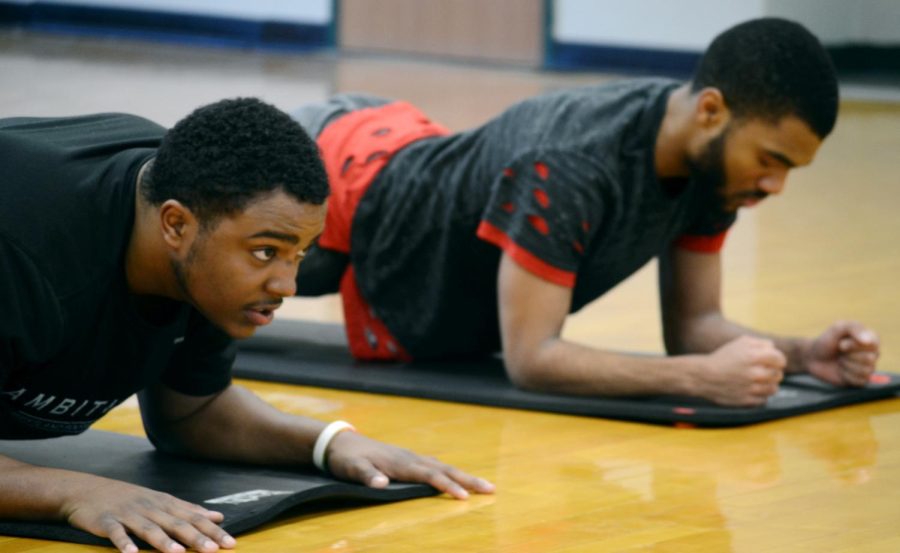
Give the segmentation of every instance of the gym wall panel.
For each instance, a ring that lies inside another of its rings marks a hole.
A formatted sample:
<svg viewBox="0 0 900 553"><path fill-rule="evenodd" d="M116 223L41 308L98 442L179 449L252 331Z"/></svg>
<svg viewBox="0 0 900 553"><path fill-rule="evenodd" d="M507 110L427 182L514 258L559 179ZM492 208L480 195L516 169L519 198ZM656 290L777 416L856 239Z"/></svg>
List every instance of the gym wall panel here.
<svg viewBox="0 0 900 553"><path fill-rule="evenodd" d="M494 0L487 2L480 0L380 0L376 2L365 0L341 0L339 6L339 44L346 49L432 55L445 57L503 62L539 66L542 62L544 43L544 2L540 0Z"/></svg>
<svg viewBox="0 0 900 553"><path fill-rule="evenodd" d="M641 0L629 2L614 0L555 0L554 5L554 18L551 32L554 40L559 42L656 49L702 51L711 39L723 29L744 20L764 15L765 0L681 0L677 2L666 0Z"/></svg>
<svg viewBox="0 0 900 553"><path fill-rule="evenodd" d="M831 52L839 69L851 72L867 71L896 74L900 69L900 3L895 0L704 0L684 0L677 2L662 0L636 0L626 3L610 0L555 0L550 11L551 22L545 66L561 68L587 68L686 75L712 38L724 29L747 19L768 16L784 17L801 22L817 35Z"/></svg>

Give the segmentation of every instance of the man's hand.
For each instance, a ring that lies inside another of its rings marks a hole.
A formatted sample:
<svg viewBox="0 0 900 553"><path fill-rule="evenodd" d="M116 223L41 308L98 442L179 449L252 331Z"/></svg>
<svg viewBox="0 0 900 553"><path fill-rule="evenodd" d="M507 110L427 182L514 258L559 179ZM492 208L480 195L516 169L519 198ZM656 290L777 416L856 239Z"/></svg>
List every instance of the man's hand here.
<svg viewBox="0 0 900 553"><path fill-rule="evenodd" d="M865 386L874 372L876 363L880 353L879 338L875 333L857 322L838 322L833 324L823 333L812 341L803 358L804 368L812 375L824 381L837 386Z"/></svg>
<svg viewBox="0 0 900 553"><path fill-rule="evenodd" d="M325 425L321 421L280 412L247 390L233 384L213 398L188 396L160 386L146 390L140 396L145 425L157 448L170 453L192 455L204 458L263 465L295 466L302 461L309 461L317 439ZM336 477L359 482L377 488L386 486L390 479L411 482L423 482L460 499L468 496L467 490L483 493L492 493L493 485L435 460L422 457L411 452L371 440L351 431L337 433L329 442L325 452L325 465ZM173 419L179 420L175 425L166 422Z"/></svg>
<svg viewBox="0 0 900 553"><path fill-rule="evenodd" d="M216 524L223 520L223 514L178 499L170 495L115 480L80 474L78 480L85 485L75 485L70 499L62 505L62 515L73 526L102 537L107 537L122 553L137 553L138 549L127 533L135 535L160 551L168 553L183 553L186 547L204 553L213 553L221 547L229 549L235 547L235 540Z"/></svg>
<svg viewBox="0 0 900 553"><path fill-rule="evenodd" d="M410 451L369 439L352 431L346 431L338 434L329 444L326 457L329 471L335 476L339 478L361 482L370 487L383 488L393 479L401 481L425 483L458 499L466 499L469 494L467 490L479 493L493 493L494 485L482 479L470 475L435 459L418 455Z"/></svg>
<svg viewBox="0 0 900 553"><path fill-rule="evenodd" d="M760 405L766 402L767 398L775 393L782 378L787 361L783 353L775 347L772 341L749 336L742 336L723 345L708 356L708 367L697 394L722 405L745 407Z"/></svg>

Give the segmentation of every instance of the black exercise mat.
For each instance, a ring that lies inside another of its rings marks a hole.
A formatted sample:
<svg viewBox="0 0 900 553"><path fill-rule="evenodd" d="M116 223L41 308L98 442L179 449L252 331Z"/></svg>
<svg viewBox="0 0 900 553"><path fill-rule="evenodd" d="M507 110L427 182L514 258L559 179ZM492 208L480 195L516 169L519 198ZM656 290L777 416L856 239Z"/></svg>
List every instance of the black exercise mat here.
<svg viewBox="0 0 900 553"><path fill-rule="evenodd" d="M157 452L146 439L108 432L90 430L82 435L42 440L0 441L0 453L30 464L74 470L132 483L163 492L223 513L225 517L221 526L233 536L270 521L288 509L317 500L329 500L329 509L334 507L334 500L346 500L347 506L358 506L363 503L391 501L429 496L437 493L432 487L419 484L391 484L388 488L377 490L308 472L186 460ZM109 541L72 527L62 522L44 522L0 520L0 534L96 545L112 545ZM136 540L143 548L147 545Z"/></svg>
<svg viewBox="0 0 900 553"><path fill-rule="evenodd" d="M286 383L514 408L665 424L685 424L716 427L736 426L766 421L851 404L892 397L900 390L900 374L877 373L866 388L837 388L806 375L793 375L786 378L777 393L763 406L752 408L721 407L701 399L670 396L659 396L640 398L591 398L531 392L515 388L506 376L500 359L438 363L389 364L385 363L360 363L353 360L344 344L343 331L340 325L289 320L276 322L249 339L242 341L234 369L235 377Z"/></svg>

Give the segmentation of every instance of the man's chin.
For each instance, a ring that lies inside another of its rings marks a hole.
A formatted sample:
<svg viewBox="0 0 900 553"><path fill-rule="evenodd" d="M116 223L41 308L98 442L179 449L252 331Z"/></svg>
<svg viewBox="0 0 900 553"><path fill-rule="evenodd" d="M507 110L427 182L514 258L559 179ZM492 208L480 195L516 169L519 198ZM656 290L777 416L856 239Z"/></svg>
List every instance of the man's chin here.
<svg viewBox="0 0 900 553"><path fill-rule="evenodd" d="M274 319L274 309L265 311L261 311L254 309L243 309L237 317L221 318L217 318L207 317L207 320L232 338L237 340L252 337L260 327L269 325Z"/></svg>
<svg viewBox="0 0 900 553"><path fill-rule="evenodd" d="M233 323L227 324L223 324L220 322L215 322L211 321L213 325L233 339L238 340L249 338L255 333L258 327L252 324L237 324Z"/></svg>
<svg viewBox="0 0 900 553"><path fill-rule="evenodd" d="M232 338L240 340L241 339L245 339L253 336L259 327L254 325L242 325L230 331L226 331Z"/></svg>
<svg viewBox="0 0 900 553"><path fill-rule="evenodd" d="M240 329L240 332L226 332L234 339L239 340L248 338L254 335L258 327L251 326Z"/></svg>
<svg viewBox="0 0 900 553"><path fill-rule="evenodd" d="M757 206L764 198L753 196L740 196L742 197L732 198L725 202L723 207L724 211L731 213L735 213L742 208L752 208Z"/></svg>

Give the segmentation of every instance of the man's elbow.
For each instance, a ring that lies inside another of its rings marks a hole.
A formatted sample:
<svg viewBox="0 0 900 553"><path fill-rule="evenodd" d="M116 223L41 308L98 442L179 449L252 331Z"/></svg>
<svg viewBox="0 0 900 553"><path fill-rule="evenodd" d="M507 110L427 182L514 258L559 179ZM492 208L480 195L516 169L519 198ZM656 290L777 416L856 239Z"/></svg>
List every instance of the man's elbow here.
<svg viewBox="0 0 900 553"><path fill-rule="evenodd" d="M538 350L533 349L526 351L504 351L504 361L507 374L513 385L520 389L536 391L545 388L547 383L547 372Z"/></svg>
<svg viewBox="0 0 900 553"><path fill-rule="evenodd" d="M710 324L722 319L721 313L717 311L710 311L703 314L688 318L674 319L666 319L664 323L663 336L666 350L669 355L680 355L704 352L704 336L708 329Z"/></svg>
<svg viewBox="0 0 900 553"><path fill-rule="evenodd" d="M667 324L663 332L665 348L668 355L680 355L689 353L688 342L684 332L679 329L671 329Z"/></svg>
<svg viewBox="0 0 900 553"><path fill-rule="evenodd" d="M173 431L164 424L155 423L149 424L145 422L144 427L147 438L156 449L158 451L166 454L178 456L187 456L191 455L191 450L186 446L184 441Z"/></svg>

